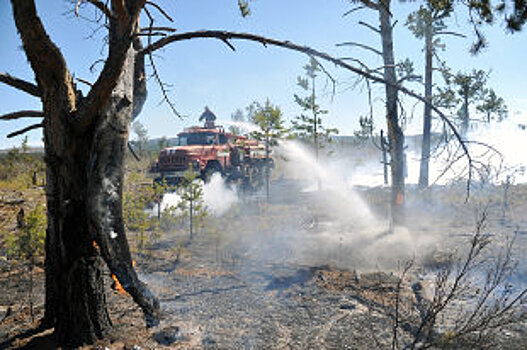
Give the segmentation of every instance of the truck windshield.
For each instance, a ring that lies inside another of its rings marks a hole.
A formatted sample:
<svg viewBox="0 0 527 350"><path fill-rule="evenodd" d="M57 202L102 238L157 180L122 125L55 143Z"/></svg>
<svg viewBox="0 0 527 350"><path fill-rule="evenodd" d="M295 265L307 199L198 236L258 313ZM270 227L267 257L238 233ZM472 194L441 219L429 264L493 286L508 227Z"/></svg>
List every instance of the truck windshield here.
<svg viewBox="0 0 527 350"><path fill-rule="evenodd" d="M179 135L178 140L178 146L193 145L211 145L215 143L216 134L212 133L185 133Z"/></svg>
<svg viewBox="0 0 527 350"><path fill-rule="evenodd" d="M178 136L178 140L177 145L179 146L194 145L203 145L224 144L228 142L227 137L223 134L211 133L183 133Z"/></svg>

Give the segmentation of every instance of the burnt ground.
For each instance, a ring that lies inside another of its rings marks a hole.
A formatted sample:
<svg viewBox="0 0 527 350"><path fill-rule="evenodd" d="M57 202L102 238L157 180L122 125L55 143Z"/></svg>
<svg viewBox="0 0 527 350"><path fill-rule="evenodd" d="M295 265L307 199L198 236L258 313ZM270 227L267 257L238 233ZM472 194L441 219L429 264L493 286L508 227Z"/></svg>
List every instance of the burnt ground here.
<svg viewBox="0 0 527 350"><path fill-rule="evenodd" d="M368 223L368 234L362 234L364 227L340 218L337 210L321 210L333 207L313 194L297 192L293 201L291 191L298 191L290 183L277 181L273 189L271 202L267 205L261 196L253 196L243 200L220 218L211 218L186 248L187 233L180 227L162 235L144 252L136 254L137 269L141 277L159 298L163 312L162 324L153 329L145 329L141 313L129 297L110 288L110 278L106 282L109 308L115 331L106 341L86 348L133 349L193 348L302 349L308 348L349 349L391 348L393 339L393 316L398 295L400 320L397 339L402 346L412 341L409 331L418 320L415 294L410 286L418 281L424 286L431 281L430 274L441 267L453 247L462 255L465 241L473 230L477 211L485 210L488 214L486 231L499 245L505 235L517 231L515 251L520 253L527 246L525 210L527 189L522 186L512 191L505 210L499 187L487 193L474 193L474 204L466 205L458 188L437 188L434 193L414 193L408 200L407 228L387 234L384 220ZM34 322L29 313L27 268L9 266L6 261L0 261L2 272L0 282L0 348L55 348L50 330L33 334L43 310L43 273L41 265L34 269ZM522 349L527 347L527 327L524 321L513 323L493 334L486 344L491 348ZM383 217L385 189L362 192L377 217ZM404 260L415 259L415 268L398 284ZM520 260L519 269L512 280L523 286L526 274L525 262ZM465 344L452 344L445 340L445 346L466 348ZM346 209L341 200L337 198L338 207ZM352 215L350 221L361 221Z"/></svg>

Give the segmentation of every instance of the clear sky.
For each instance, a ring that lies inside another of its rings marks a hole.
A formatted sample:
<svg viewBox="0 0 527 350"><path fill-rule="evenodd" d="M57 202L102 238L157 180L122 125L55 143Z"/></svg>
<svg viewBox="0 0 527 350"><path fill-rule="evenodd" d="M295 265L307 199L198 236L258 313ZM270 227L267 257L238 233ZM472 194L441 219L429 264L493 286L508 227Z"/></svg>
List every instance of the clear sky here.
<svg viewBox="0 0 527 350"><path fill-rule="evenodd" d="M162 97L154 79L149 79L149 98L138 120L147 127L150 137L173 136L184 127L194 124L206 105L222 120L229 120L232 113L238 108L243 108L253 101L263 101L267 98L282 108L286 120L290 120L300 113L300 108L294 103L293 94L303 94L296 84L297 76L303 74L303 66L309 59L304 55L278 48L265 48L257 43L232 41L238 51L234 52L221 42L211 39L197 39L192 41L176 43L156 53L157 67L166 84L170 84L170 95L180 113L189 117L179 121L165 104L160 104ZM369 10L361 10L343 18L343 14L354 6L345 0L256 0L251 2L252 15L247 18L241 18L235 0L156 0L176 20L172 25L180 32L203 29L218 29L254 33L307 45L338 57L355 57L375 67L381 66L381 59L374 54L357 48L336 47L337 42L354 41L377 47L381 46L379 36L357 23L361 20L377 25L377 15ZM485 29L491 46L476 57L469 55L468 50L474 37L466 20L466 10L460 7L449 22L451 30L466 34L468 39L444 38L448 48L441 54L455 71L478 69L492 70L489 84L507 103L509 110L527 121L527 95L525 85L527 78L527 31L508 35L499 20L494 27ZM104 28L94 32L97 26L74 15L72 2L64 0L48 1L37 1L38 10L51 37L61 49L74 76L93 82L99 71L90 72L89 67L105 54ZM332 97L330 85L320 91L320 104L330 112L324 119L324 125L340 128L342 134L350 134L357 129L359 116L368 114L367 94L363 84L353 88L357 76L326 63L325 68L337 79L336 94ZM0 70L33 82L33 75L25 57L12 19L10 3L6 0L0 0ZM419 5L415 2L394 2L393 15L398 22L394 30L394 45L396 60L412 59L419 74L423 69L423 43L412 37L404 25L407 15ZM0 83L0 114L26 109L40 109L39 100ZM34 120L0 122L0 149L21 144L22 136L6 139L8 133L35 122ZM417 133L421 127L422 105L414 106L412 99L404 98L408 116L407 133ZM382 100L382 87L377 85L374 89L376 128L385 128ZM30 145L41 144L41 131L28 132ZM92 19L95 11L87 4L80 13ZM408 86L417 91L422 91L422 86L416 84ZM318 86L324 88L327 79L321 78ZM159 16L158 25L169 25Z"/></svg>

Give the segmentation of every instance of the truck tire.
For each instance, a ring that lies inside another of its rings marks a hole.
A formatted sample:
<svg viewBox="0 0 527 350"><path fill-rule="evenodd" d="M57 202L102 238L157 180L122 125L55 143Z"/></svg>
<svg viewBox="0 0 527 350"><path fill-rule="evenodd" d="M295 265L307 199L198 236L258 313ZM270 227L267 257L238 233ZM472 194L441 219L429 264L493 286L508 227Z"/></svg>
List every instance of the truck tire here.
<svg viewBox="0 0 527 350"><path fill-rule="evenodd" d="M222 168L218 161L209 161L203 171L202 176L203 181L206 183L210 182L210 180L215 173L219 173L222 174Z"/></svg>

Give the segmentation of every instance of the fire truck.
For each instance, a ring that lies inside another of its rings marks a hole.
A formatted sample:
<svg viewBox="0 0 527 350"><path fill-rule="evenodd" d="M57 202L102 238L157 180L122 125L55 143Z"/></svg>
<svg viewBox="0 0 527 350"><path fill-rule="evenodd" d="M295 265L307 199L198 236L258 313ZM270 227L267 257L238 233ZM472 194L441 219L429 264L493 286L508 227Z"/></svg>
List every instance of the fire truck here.
<svg viewBox="0 0 527 350"><path fill-rule="evenodd" d="M214 173L219 173L230 182L241 182L244 186L253 188L261 186L264 180L265 170L273 166L273 160L268 153L264 144L260 141L243 136L235 135L225 132L224 128L216 125L208 117L203 127L196 126L185 129L178 134L176 146L165 148L161 150L157 160L152 167L150 171L154 178L154 183L165 183L169 185L176 185L184 178L186 171L191 171L207 182Z"/></svg>

